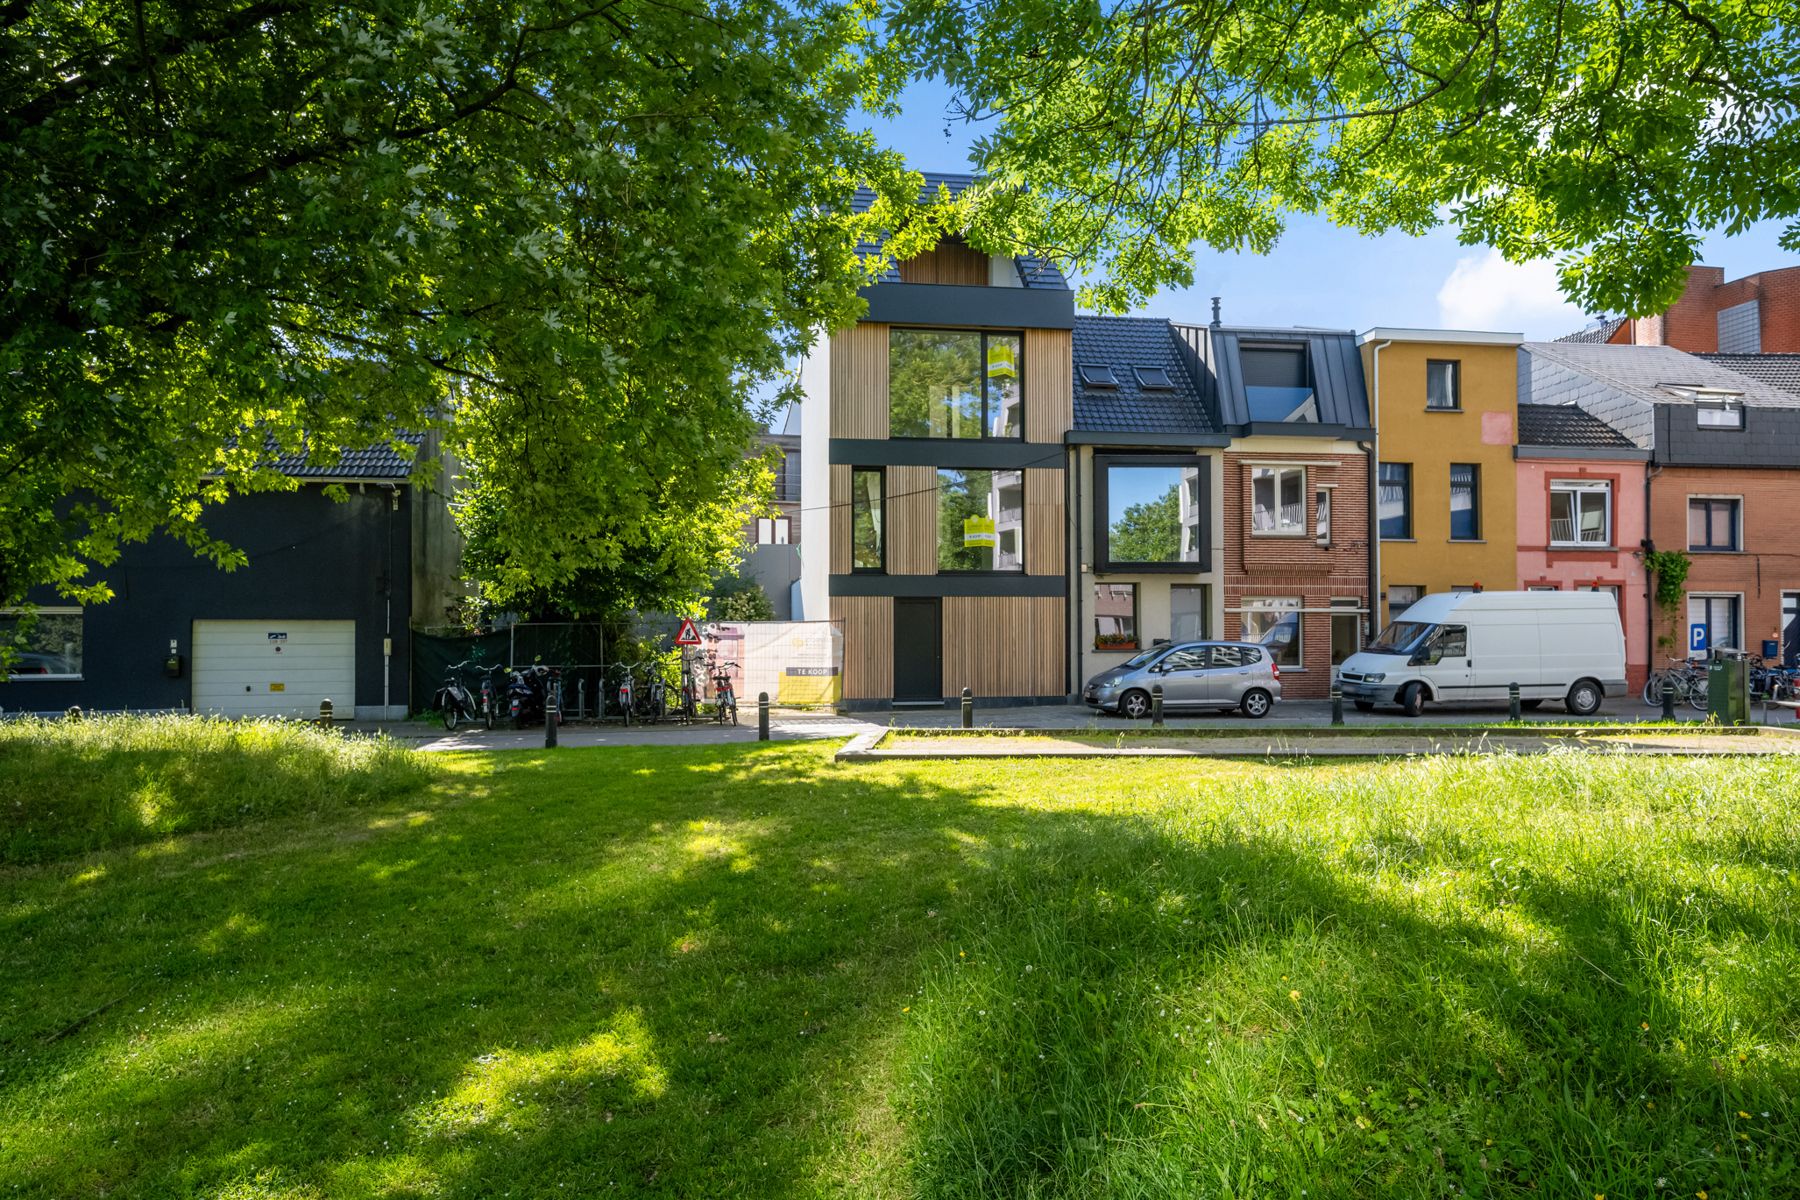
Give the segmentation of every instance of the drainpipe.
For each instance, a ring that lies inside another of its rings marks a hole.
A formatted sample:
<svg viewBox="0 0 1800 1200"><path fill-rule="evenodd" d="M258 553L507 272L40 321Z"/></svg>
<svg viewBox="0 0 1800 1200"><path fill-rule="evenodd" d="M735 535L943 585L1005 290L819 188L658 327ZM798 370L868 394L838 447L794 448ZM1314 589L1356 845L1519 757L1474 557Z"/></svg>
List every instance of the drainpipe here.
<svg viewBox="0 0 1800 1200"><path fill-rule="evenodd" d="M1655 589L1650 573L1646 571L1645 589L1646 609L1646 671L1655 670L1656 656L1655 633L1656 612L1655 607ZM1652 532L1652 481L1660 472L1660 466L1647 460L1644 475L1644 537L1641 541L1642 548L1647 552L1654 552L1655 545ZM1676 622L1678 632L1680 623Z"/></svg>
<svg viewBox="0 0 1800 1200"><path fill-rule="evenodd" d="M1372 344L1371 365L1371 425L1374 432L1371 442L1367 444L1369 483L1367 507L1370 585L1369 602L1370 606L1368 640L1372 640L1381 628L1380 545L1378 512L1379 496L1379 434L1380 384L1379 363L1381 351L1392 344L1391 339Z"/></svg>
<svg viewBox="0 0 1800 1200"><path fill-rule="evenodd" d="M1074 522L1074 555L1071 575L1073 582L1071 601L1072 620L1069 625L1067 650L1072 667L1069 681L1072 693L1077 694L1084 685L1080 663L1081 632L1083 627L1082 598L1084 587L1081 568L1083 563L1081 474L1082 466L1081 447L1072 446L1071 471L1073 482L1074 504L1072 511Z"/></svg>

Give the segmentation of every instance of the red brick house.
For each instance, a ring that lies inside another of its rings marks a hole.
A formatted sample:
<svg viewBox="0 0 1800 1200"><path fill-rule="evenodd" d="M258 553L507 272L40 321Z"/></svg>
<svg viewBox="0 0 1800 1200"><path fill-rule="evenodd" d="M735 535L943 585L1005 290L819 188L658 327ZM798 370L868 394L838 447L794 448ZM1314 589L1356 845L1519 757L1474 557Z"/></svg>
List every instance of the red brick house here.
<svg viewBox="0 0 1800 1200"><path fill-rule="evenodd" d="M1638 318L1602 318L1598 324L1560 340L1622 345L1661 345L1693 353L1744 353L1800 352L1800 266L1773 269L1726 282L1722 268L1695 265L1688 267L1688 283L1681 297L1664 313Z"/></svg>

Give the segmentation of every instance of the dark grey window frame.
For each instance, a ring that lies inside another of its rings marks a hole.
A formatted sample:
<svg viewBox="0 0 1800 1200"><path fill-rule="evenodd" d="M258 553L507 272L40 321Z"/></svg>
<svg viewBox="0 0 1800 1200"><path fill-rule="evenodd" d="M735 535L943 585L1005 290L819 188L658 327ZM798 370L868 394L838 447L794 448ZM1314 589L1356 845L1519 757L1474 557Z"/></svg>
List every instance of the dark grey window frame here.
<svg viewBox="0 0 1800 1200"><path fill-rule="evenodd" d="M1426 359L1426 397L1425 412L1462 412L1460 360L1444 359ZM1447 405L1432 405L1430 392L1432 367L1449 366L1451 370L1451 403Z"/></svg>
<svg viewBox="0 0 1800 1200"><path fill-rule="evenodd" d="M1482 519L1482 480L1481 463L1450 463L1449 495L1452 505L1450 512L1450 532L1448 540L1455 542L1481 542L1484 537L1484 523ZM1469 486L1474 527L1473 534L1466 537L1458 536L1455 531L1455 514L1454 501L1457 490L1455 475L1457 468L1468 468L1471 473Z"/></svg>
<svg viewBox="0 0 1800 1200"><path fill-rule="evenodd" d="M1096 571L1100 573L1133 573L1200 574L1211 570L1211 530L1212 522L1210 476L1210 459L1203 455L1109 453L1093 455L1093 523ZM1198 468L1197 485L1202 504L1197 561L1193 562L1169 563L1117 562L1110 557L1108 512L1109 506L1108 469L1114 465L1130 467L1153 467Z"/></svg>
<svg viewBox="0 0 1800 1200"><path fill-rule="evenodd" d="M1710 539L1712 524L1711 518L1714 506L1728 506L1731 517L1731 543L1727 545L1710 544L1694 545L1690 536L1687 548L1689 553L1710 554L1743 553L1743 501L1740 497L1692 496L1688 499L1690 531L1692 514L1696 505L1706 506L1707 512L1706 530Z"/></svg>
<svg viewBox="0 0 1800 1200"><path fill-rule="evenodd" d="M852 466L851 471L850 503L851 507L850 534L851 546L851 571L857 574L886 574L887 528L891 516L886 487L886 469L879 466ZM860 566L856 564L856 474L869 471L878 477L880 492L881 518L876 528L878 567Z"/></svg>
<svg viewBox="0 0 1800 1200"><path fill-rule="evenodd" d="M889 327L888 381L890 389L888 403L889 420L891 424L893 408L892 386L893 336L896 332L915 332L969 334L980 338L982 434L979 438L934 438L905 435L906 440L928 442L938 445L963 445L987 443L1016 444L1025 442L1028 414L1025 392L1025 333L1024 329L950 326L941 327L912 324L894 324ZM1019 351L1016 365L1019 394L1019 433L1015 435L994 435L989 433L989 410L988 341L989 337L1009 337L1018 339Z"/></svg>

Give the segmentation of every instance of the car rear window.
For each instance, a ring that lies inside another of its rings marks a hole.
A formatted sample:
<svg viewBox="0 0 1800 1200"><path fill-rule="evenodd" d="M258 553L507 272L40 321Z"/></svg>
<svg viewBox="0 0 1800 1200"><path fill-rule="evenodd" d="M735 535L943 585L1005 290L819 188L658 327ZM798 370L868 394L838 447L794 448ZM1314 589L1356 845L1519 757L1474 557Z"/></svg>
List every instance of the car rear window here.
<svg viewBox="0 0 1800 1200"><path fill-rule="evenodd" d="M1248 666L1261 661L1262 652L1254 647L1235 645L1217 645L1212 648L1212 662L1214 667L1225 668Z"/></svg>

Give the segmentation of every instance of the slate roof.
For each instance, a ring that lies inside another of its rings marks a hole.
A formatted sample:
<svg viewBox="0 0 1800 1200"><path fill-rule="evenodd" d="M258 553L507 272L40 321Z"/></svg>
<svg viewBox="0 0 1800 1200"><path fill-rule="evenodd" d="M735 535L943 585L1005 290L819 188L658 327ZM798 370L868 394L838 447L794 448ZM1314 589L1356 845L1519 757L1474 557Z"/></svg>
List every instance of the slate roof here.
<svg viewBox="0 0 1800 1200"><path fill-rule="evenodd" d="M1022 285L1027 288L1070 291L1067 280L1056 265L1048 259L1034 256L1015 256L1013 260ZM953 200L976 181L971 174L924 172L920 196L920 202L936 199L941 189L947 189ZM852 212L866 212L875 200L875 194L871 189L859 187L852 198ZM897 284L902 282L896 264L890 264L877 283ZM879 243L865 242L858 246L859 255L866 256L876 253L880 248Z"/></svg>
<svg viewBox="0 0 1800 1200"><path fill-rule="evenodd" d="M1612 345L1567 342L1527 343L1523 348L1530 354L1557 363L1641 401L1656 404L1692 404L1692 399L1666 390L1670 386L1718 389L1741 393L1746 408L1800 408L1800 393L1786 391L1720 363L1719 357L1759 357L1763 356L1696 356L1668 346Z"/></svg>
<svg viewBox="0 0 1800 1200"><path fill-rule="evenodd" d="M279 472L300 479L366 480L404 480L410 476L415 459L404 456L390 445L384 443L357 450L345 450L334 461L326 463L310 462L304 452L283 453L275 457L271 465ZM423 442L423 434L402 432L395 435L395 440L412 447L416 452ZM271 452L279 448L274 445L269 445Z"/></svg>
<svg viewBox="0 0 1800 1200"><path fill-rule="evenodd" d="M1074 393L1074 428L1079 431L1107 433L1159 433L1195 435L1218 433L1218 427L1207 410L1204 373L1198 370L1167 319L1076 315L1073 333ZM1079 372L1082 365L1110 366L1119 385L1114 389L1086 387ZM1143 389L1133 367L1163 367L1176 387L1171 391Z"/></svg>
<svg viewBox="0 0 1800 1200"><path fill-rule="evenodd" d="M1301 327L1261 327L1178 325L1175 330L1196 352L1210 371L1213 403L1224 428L1236 436L1247 436L1252 422L1249 401L1242 379L1239 351L1243 346L1304 345L1308 352L1311 381L1318 412L1317 423L1285 424L1280 432L1297 436L1337 436L1340 429L1366 430L1371 426L1369 403L1356 331Z"/></svg>
<svg viewBox="0 0 1800 1200"><path fill-rule="evenodd" d="M1712 353L1693 356L1719 365L1771 387L1789 392L1800 393L1800 353L1772 353L1742 354Z"/></svg>
<svg viewBox="0 0 1800 1200"><path fill-rule="evenodd" d="M1606 344L1627 319L1623 317L1600 317L1597 324L1555 339L1558 343L1573 343Z"/></svg>
<svg viewBox="0 0 1800 1200"><path fill-rule="evenodd" d="M1531 404L1518 405L1518 441L1520 445L1563 447L1633 449L1635 443L1610 425L1575 405Z"/></svg>

